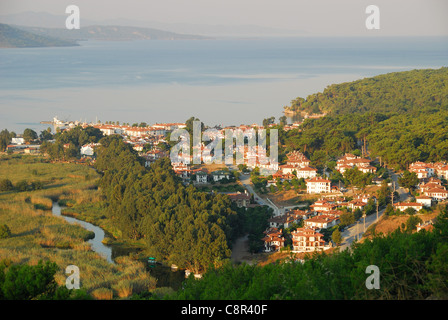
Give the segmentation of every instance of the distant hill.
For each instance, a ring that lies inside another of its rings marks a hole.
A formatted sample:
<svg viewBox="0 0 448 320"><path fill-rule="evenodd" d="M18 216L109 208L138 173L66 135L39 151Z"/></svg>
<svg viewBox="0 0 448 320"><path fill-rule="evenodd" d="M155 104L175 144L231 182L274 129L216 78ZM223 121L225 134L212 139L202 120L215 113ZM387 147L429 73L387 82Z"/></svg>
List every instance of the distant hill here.
<svg viewBox="0 0 448 320"><path fill-rule="evenodd" d="M69 30L65 28L52 28L32 27L16 26L16 27L28 32L47 37L52 37L70 40L97 40L118 41L141 40L195 40L210 39L202 36L181 34L149 28L145 28L124 26L96 26L88 26L77 29Z"/></svg>
<svg viewBox="0 0 448 320"><path fill-rule="evenodd" d="M342 114L373 112L388 113L408 113L416 111L448 109L448 67L437 69L425 69L390 73L345 83L330 85L324 91L310 95L305 99L300 97L292 101L290 107L285 107L285 111L294 112Z"/></svg>
<svg viewBox="0 0 448 320"><path fill-rule="evenodd" d="M30 32L22 30L18 28L10 26L6 24L0 24L0 48L15 48L38 47L52 47L71 46L75 46L79 45L74 41L70 40L63 40L51 37L40 35L34 34Z"/></svg>
<svg viewBox="0 0 448 320"><path fill-rule="evenodd" d="M307 34L304 30L275 28L257 25L230 25L182 23L172 23L144 20L126 19L122 18L102 20L91 20L83 17L81 21L81 28L100 25L105 26L115 25L116 26L129 26L162 30L182 34L191 34L215 37L229 36L234 37L253 37L276 36L302 36ZM0 22L11 25L32 27L53 28L64 28L67 15L57 15L44 12L36 12L28 11L15 14L6 14L0 15Z"/></svg>

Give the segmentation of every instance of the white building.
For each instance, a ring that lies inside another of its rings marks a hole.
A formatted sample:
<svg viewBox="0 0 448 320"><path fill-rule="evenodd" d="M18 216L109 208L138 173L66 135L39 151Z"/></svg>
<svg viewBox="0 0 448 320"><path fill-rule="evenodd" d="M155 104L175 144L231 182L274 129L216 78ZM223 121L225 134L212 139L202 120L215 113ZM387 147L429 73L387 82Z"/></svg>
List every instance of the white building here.
<svg viewBox="0 0 448 320"><path fill-rule="evenodd" d="M394 204L394 207L397 209L401 209L399 210L404 211L408 208L412 208L418 212L419 211L423 208L423 204L415 202L415 203L408 202L408 203L401 202L399 203Z"/></svg>
<svg viewBox="0 0 448 320"><path fill-rule="evenodd" d="M87 144L82 146L80 150L81 157L82 156L93 156L94 154L94 148L100 144L96 144L90 143L92 144Z"/></svg>
<svg viewBox="0 0 448 320"><path fill-rule="evenodd" d="M307 189L307 193L311 194L312 193L330 193L331 191L331 182L330 180L319 177L314 177L314 178L307 180L306 181Z"/></svg>
<svg viewBox="0 0 448 320"><path fill-rule="evenodd" d="M333 216L325 215L318 215L320 216L315 216L308 219L304 221L306 227L307 227L320 230L321 229L331 228L339 223L339 219Z"/></svg>
<svg viewBox="0 0 448 320"><path fill-rule="evenodd" d="M230 172L221 170L218 170L211 173L212 177L215 182L219 181L223 179L230 179Z"/></svg>
<svg viewBox="0 0 448 320"><path fill-rule="evenodd" d="M423 206L427 207L431 207L432 203L432 198L427 196L419 196L415 197L417 203L421 203Z"/></svg>
<svg viewBox="0 0 448 320"><path fill-rule="evenodd" d="M196 182L201 183L207 183L207 173L200 171L196 173Z"/></svg>
<svg viewBox="0 0 448 320"><path fill-rule="evenodd" d="M298 168L296 168L296 175L298 179L302 178L307 179L313 178L317 176L317 169L307 166L306 167Z"/></svg>

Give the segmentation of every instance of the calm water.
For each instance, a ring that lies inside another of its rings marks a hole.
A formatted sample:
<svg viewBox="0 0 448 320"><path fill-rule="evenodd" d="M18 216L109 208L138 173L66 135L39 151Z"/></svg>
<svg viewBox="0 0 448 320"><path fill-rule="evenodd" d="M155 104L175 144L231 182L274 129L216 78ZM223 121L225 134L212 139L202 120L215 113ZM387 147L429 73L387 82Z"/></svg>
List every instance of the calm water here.
<svg viewBox="0 0 448 320"><path fill-rule="evenodd" d="M68 222L74 224L78 224L87 230L94 232L94 238L87 241L92 245L92 250L96 252L106 259L109 263L114 264L114 259L119 256L127 255L134 250L120 250L120 247L107 246L102 243L105 236L104 230L99 227L84 221L72 217L61 215L61 208L57 202L53 202L52 211L53 215L62 217ZM146 268L150 275L157 279L157 287L171 287L176 290L180 288L185 278L185 271L180 270L173 272L170 267L158 264L154 265L146 264Z"/></svg>
<svg viewBox="0 0 448 320"><path fill-rule="evenodd" d="M53 202L52 213L56 216L60 216L64 218L68 222L72 224L78 224L87 230L94 232L94 238L87 241L92 245L92 250L96 252L105 258L108 262L113 263L112 256L112 248L105 245L102 242L105 236L105 232L99 227L84 221L72 217L61 215L61 208L57 202Z"/></svg>
<svg viewBox="0 0 448 320"><path fill-rule="evenodd" d="M51 119L55 116L71 120L137 122L155 123L184 121L193 115L210 125L221 124L261 123L264 118L282 115L283 106L288 105L292 99L320 91L330 84L354 80L383 73L421 68L437 68L448 65L448 38L291 38L275 39L183 41L83 42L80 47L50 48L0 49L0 127L21 132L28 126L40 131L49 125L39 125L39 121Z"/></svg>

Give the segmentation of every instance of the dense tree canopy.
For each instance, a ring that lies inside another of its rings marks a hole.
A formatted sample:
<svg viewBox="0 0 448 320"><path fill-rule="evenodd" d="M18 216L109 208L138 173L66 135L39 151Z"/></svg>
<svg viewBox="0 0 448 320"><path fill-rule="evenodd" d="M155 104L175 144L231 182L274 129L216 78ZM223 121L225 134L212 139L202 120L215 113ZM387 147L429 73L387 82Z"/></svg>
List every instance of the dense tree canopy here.
<svg viewBox="0 0 448 320"><path fill-rule="evenodd" d="M437 298L446 299L448 295L448 241L448 208L444 207L432 231L413 232L415 220L408 222L409 228L399 229L387 236L377 235L373 239L354 244L353 250L346 250L330 254L319 254L307 258L304 263L297 262L271 264L264 266L242 264L238 266L228 264L224 268L208 271L200 282L189 278L183 288L170 298L199 300L208 299L258 299L262 300L279 299L298 299L302 300L319 299L345 299L418 299ZM365 269L371 265L378 266L380 273L380 290L369 290L366 286L366 280L369 275Z"/></svg>
<svg viewBox="0 0 448 320"><path fill-rule="evenodd" d="M424 110L430 112L441 109L448 110L448 67L437 69L429 69L390 73L351 82L330 85L323 92L310 95L305 99L299 97L291 102L291 107L287 108L292 111L303 111L309 113L316 113L321 112L335 114L346 114L372 112L385 113L406 113Z"/></svg>
<svg viewBox="0 0 448 320"><path fill-rule="evenodd" d="M13 132L10 132L6 129L5 129L0 132L0 151L5 151L12 138L16 136L17 135Z"/></svg>
<svg viewBox="0 0 448 320"><path fill-rule="evenodd" d="M443 110L432 113L406 114L387 114L371 113L328 116L318 119L309 119L304 122L300 129L291 130L279 136L280 140L286 151L299 149L307 155L315 166L322 166L323 159L329 161L334 160L346 153L363 147L365 141L367 151L371 158L380 157L382 162L394 168L401 169L406 169L411 162L424 161L432 162L448 160L448 111Z"/></svg>
<svg viewBox="0 0 448 320"><path fill-rule="evenodd" d="M301 149L319 168L324 154L330 160L345 153L366 147L368 154L372 157L378 157L387 164L397 169L405 169L411 163L417 161L448 161L448 67L435 70L431 69L391 73L347 83L331 85L322 92L308 96L306 100L302 98L293 101L290 110L311 113L316 112L325 112L328 116L317 119L306 119L300 129L290 131L280 138L287 150Z"/></svg>
<svg viewBox="0 0 448 320"><path fill-rule="evenodd" d="M76 158L80 156L80 147L88 143L97 143L103 136L102 132L98 128L90 127L83 128L80 126L75 127L75 128L56 133L53 138L57 141L53 142L48 142L49 134L42 132L41 137L43 141L41 147L41 151L47 153L51 159L62 160L67 160Z"/></svg>
<svg viewBox="0 0 448 320"><path fill-rule="evenodd" d="M202 272L210 266L218 266L231 256L230 245L237 233L238 216L232 208L231 202L227 195L201 192L191 185L186 187L182 184L174 173L169 158L163 158L154 163L147 169L143 166L141 160L133 149L118 137L109 136L101 140L101 147L98 151L98 158L95 166L103 175L99 185L107 200L106 214L112 219L124 238L135 239L144 239L148 255L191 270L195 272Z"/></svg>

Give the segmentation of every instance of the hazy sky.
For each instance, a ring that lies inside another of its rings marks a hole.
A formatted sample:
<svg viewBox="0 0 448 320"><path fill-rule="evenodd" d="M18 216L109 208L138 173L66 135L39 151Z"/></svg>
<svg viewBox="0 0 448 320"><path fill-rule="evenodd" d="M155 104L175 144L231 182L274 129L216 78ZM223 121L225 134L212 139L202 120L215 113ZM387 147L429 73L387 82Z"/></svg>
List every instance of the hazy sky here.
<svg viewBox="0 0 448 320"><path fill-rule="evenodd" d="M220 25L255 25L302 31L310 36L317 35L343 36L360 35L421 35L425 36L436 35L448 35L448 0L442 0L274 0L138 0L0 0L0 14L9 14L27 11L46 12L65 16L65 8L72 3L80 8L81 19L100 20L121 18L172 23L186 23ZM366 7L372 4L378 6L380 10L380 30L366 30L365 21L368 15L365 11Z"/></svg>

